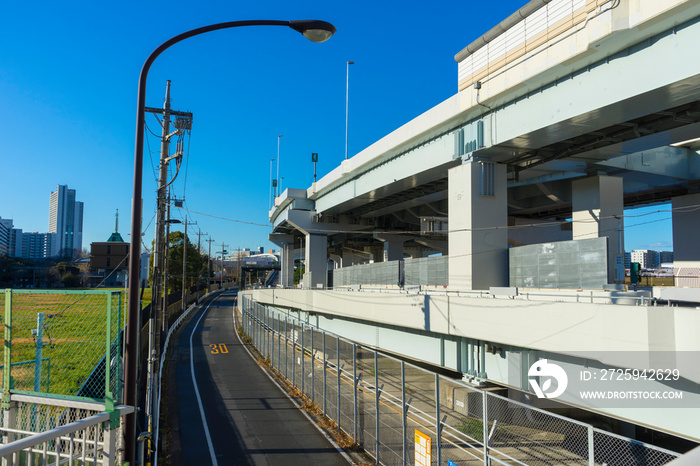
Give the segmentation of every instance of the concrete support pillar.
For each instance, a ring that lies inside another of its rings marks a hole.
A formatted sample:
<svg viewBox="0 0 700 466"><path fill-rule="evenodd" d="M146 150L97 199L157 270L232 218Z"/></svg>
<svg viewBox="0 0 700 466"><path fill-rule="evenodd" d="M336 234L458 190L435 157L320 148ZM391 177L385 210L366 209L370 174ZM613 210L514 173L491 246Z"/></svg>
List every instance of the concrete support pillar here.
<svg viewBox="0 0 700 466"><path fill-rule="evenodd" d="M294 266L294 235L286 235L272 234L268 236L271 242L272 242L280 248L280 285L284 288L293 288Z"/></svg>
<svg viewBox="0 0 700 466"><path fill-rule="evenodd" d="M342 256L341 256L337 254L333 254L329 253L328 258L333 261L333 267L334 269L342 267Z"/></svg>
<svg viewBox="0 0 700 466"><path fill-rule="evenodd" d="M370 248L371 254L371 256L374 263L379 263L384 261L384 251L383 246L373 246Z"/></svg>
<svg viewBox="0 0 700 466"><path fill-rule="evenodd" d="M375 234L374 237L383 242L383 261L394 261L403 259L404 253L403 244L408 239L404 236L397 235ZM374 262L377 262L376 258Z"/></svg>
<svg viewBox="0 0 700 466"><path fill-rule="evenodd" d="M292 288L294 285L293 281L294 279L294 240L286 243L282 246L282 254L280 266L281 266L280 277L280 283L283 288Z"/></svg>
<svg viewBox="0 0 700 466"><path fill-rule="evenodd" d="M303 282L304 288L319 288L320 284L324 289L327 285L327 274L328 270L327 261L327 236L324 234L314 234L305 234L305 270Z"/></svg>
<svg viewBox="0 0 700 466"><path fill-rule="evenodd" d="M699 283L697 276L697 270L700 266L700 244L697 240L700 229L700 212L697 208L700 203L700 193L696 193L684 196L672 198L672 209L673 241L675 286L684 286L697 287Z"/></svg>
<svg viewBox="0 0 700 466"><path fill-rule="evenodd" d="M624 224L623 220L624 204L623 182L622 178L606 176L594 176L572 182L572 200L573 240L602 237L608 237L608 283L614 283L615 273L615 254L624 253Z"/></svg>
<svg viewBox="0 0 700 466"><path fill-rule="evenodd" d="M473 161L450 169L448 173L449 211L449 285L450 289L469 290L482 290L494 286L508 286L507 194L506 166L489 162L481 162Z"/></svg>
<svg viewBox="0 0 700 466"><path fill-rule="evenodd" d="M343 248L342 251L342 260L341 267L349 267L354 265L361 264L366 262L369 256L365 254L357 252L353 249Z"/></svg>

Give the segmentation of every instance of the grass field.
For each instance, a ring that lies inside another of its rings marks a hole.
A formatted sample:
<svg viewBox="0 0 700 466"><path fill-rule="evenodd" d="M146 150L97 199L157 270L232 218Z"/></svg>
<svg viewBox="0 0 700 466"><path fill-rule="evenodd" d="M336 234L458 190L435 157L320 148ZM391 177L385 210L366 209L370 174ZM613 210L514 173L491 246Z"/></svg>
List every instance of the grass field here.
<svg viewBox="0 0 700 466"><path fill-rule="evenodd" d="M15 390L34 391L35 362L38 352L36 334L31 331L36 331L38 313L44 313L42 359L49 358L42 365L40 390L63 395L75 395L107 351L107 344L112 342L125 322L123 290L119 289L117 294L104 289L97 293L82 291L48 291L34 292L26 290L14 290L12 302L12 337L11 344L12 374ZM111 319L107 318L108 299L112 304ZM1 317L4 338L4 311ZM108 319L111 327L108 336L107 331Z"/></svg>

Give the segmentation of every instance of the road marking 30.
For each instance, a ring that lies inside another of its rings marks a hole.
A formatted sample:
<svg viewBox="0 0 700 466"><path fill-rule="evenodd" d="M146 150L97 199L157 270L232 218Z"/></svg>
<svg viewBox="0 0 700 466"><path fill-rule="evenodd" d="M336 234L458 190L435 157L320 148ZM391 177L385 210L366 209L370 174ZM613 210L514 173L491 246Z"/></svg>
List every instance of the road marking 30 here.
<svg viewBox="0 0 700 466"><path fill-rule="evenodd" d="M222 343L220 344L209 344L210 348L211 354L224 354L229 353L229 351L226 345Z"/></svg>

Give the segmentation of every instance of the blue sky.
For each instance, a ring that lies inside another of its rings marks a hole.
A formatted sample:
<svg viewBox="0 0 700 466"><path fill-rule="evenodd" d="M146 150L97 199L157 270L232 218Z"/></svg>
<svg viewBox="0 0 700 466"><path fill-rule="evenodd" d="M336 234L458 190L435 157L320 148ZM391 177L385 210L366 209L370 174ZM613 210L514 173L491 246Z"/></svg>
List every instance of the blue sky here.
<svg viewBox="0 0 700 466"><path fill-rule="evenodd" d="M129 241L137 82L140 69L149 53L168 38L190 29L217 22L247 19L322 19L333 23L339 32L325 44L313 44L286 27L244 28L214 32L179 43L159 57L149 73L147 106L162 107L166 79L172 80L172 108L194 112L194 126L182 172L174 184L174 194L184 198L197 224L189 232L199 229L230 248L275 247L267 241L269 227L239 223L221 218L266 225L269 199L270 159L276 157L278 135L283 135L280 146L280 172L282 187L308 188L314 177L310 153L319 152L319 178L337 166L344 157L346 61L350 60L349 150L350 156L457 92L457 66L453 55L527 2L507 0L496 2L446 1L430 4L425 2L327 1L199 1L48 2L7 2L0 20L0 142L1 159L0 216L13 219L16 227L28 231L47 232L49 195L57 184L68 184L85 204L83 245L107 239L113 230L115 210L119 209L121 235ZM627 219L626 249L671 249L670 212ZM149 246L152 240L156 182L148 145L145 149L144 182L144 240ZM158 158L158 139L149 136L153 162ZM147 124L157 132L157 121L149 115ZM185 212L173 209L173 218L184 218ZM647 210L669 210L662 205Z"/></svg>

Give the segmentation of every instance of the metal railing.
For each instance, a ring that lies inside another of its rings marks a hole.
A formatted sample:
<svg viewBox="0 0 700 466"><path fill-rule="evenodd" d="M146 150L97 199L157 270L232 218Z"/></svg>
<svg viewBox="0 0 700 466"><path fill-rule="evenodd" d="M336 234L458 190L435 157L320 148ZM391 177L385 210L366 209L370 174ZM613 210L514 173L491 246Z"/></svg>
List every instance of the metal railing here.
<svg viewBox="0 0 700 466"><path fill-rule="evenodd" d="M105 412L105 404L93 402L82 402L47 396L23 395L11 395L9 404L4 408L0 427L3 443L0 447L0 458L3 466L9 464L96 464L111 465L118 464L119 459L122 417L134 411L132 407L118 406L111 412Z"/></svg>
<svg viewBox="0 0 700 466"><path fill-rule="evenodd" d="M448 461L458 465L499 464L537 465L544 464L597 465L629 464L662 465L678 457L676 453L603 431L588 424L563 417L439 375L319 329L272 307L262 305L243 295L240 301L242 327L262 356L269 359L271 366L295 386L328 417L381 464L394 465L416 464L417 439L430 439L426 457L417 458L427 464L445 465Z"/></svg>

